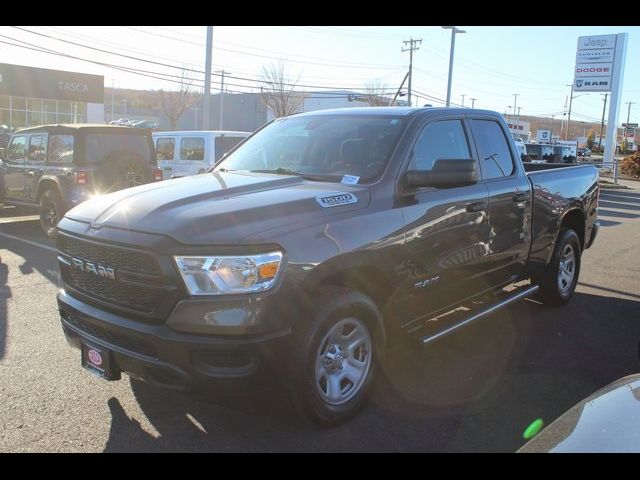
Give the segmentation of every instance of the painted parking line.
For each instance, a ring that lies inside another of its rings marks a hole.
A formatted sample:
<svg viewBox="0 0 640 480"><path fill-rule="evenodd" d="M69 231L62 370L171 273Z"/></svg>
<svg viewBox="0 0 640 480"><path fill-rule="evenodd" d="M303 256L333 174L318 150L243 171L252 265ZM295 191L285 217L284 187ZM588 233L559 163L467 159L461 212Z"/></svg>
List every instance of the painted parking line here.
<svg viewBox="0 0 640 480"><path fill-rule="evenodd" d="M57 253L57 249L49 245L43 244L29 240L16 236L2 232L0 232L0 237L4 237L31 245Z"/></svg>

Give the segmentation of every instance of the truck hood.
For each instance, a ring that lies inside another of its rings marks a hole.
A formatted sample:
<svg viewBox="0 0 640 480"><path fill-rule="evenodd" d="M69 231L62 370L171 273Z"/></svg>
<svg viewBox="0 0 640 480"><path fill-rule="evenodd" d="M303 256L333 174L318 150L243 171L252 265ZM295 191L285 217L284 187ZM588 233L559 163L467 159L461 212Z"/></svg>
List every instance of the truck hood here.
<svg viewBox="0 0 640 480"><path fill-rule="evenodd" d="M310 221L318 221L325 217L362 208L369 203L370 195L368 188L362 186L325 182L308 181L296 176L243 172L215 172L138 186L91 199L70 210L65 217L88 224L88 230L99 230L106 227L168 236L181 243L190 245L231 244L247 241L252 236L279 227Z"/></svg>

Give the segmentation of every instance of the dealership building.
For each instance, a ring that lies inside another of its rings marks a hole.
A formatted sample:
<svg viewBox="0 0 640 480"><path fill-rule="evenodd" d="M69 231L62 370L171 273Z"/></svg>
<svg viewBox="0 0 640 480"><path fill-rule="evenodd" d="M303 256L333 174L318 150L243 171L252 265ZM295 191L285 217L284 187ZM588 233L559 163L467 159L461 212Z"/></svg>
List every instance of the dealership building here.
<svg viewBox="0 0 640 480"><path fill-rule="evenodd" d="M103 76L6 64L0 64L0 125L6 125L13 129L45 124L78 123L104 123L104 80Z"/></svg>

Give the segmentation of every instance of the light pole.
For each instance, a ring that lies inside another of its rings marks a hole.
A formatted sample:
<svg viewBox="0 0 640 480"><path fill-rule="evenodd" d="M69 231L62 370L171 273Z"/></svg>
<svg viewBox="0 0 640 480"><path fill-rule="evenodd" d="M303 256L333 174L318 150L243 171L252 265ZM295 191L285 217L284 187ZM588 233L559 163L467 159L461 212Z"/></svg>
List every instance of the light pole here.
<svg viewBox="0 0 640 480"><path fill-rule="evenodd" d="M458 28L454 26L442 26L443 29L451 29L451 38L450 57L449 66L448 81L446 101L446 107L450 107L450 101L452 82L452 75L454 54L455 44L455 37L456 33L466 33L466 31Z"/></svg>
<svg viewBox="0 0 640 480"><path fill-rule="evenodd" d="M627 120L625 127L623 129L623 133L622 142L624 143L625 147L625 151L624 153L626 154L628 150L628 143L626 139L627 137L627 129L629 129L630 113L631 105L636 103L637 102L633 102L629 101L630 102L627 102L628 107L628 111Z"/></svg>
<svg viewBox="0 0 640 480"><path fill-rule="evenodd" d="M463 94L461 95L462 99L461 107L464 108L464 101L466 94Z"/></svg>
<svg viewBox="0 0 640 480"><path fill-rule="evenodd" d="M565 140L568 140L569 135L570 121L571 117L572 101L574 97L573 96L573 83L571 84L566 84L566 86L570 86L571 90L569 100L569 106L567 122L567 126L566 131Z"/></svg>
<svg viewBox="0 0 640 480"><path fill-rule="evenodd" d="M220 90L220 100L219 123L219 130L223 130L223 124L224 102L224 78L226 74L231 74L231 72L227 72L223 70L219 70L214 72L215 73L221 75Z"/></svg>
<svg viewBox="0 0 640 480"><path fill-rule="evenodd" d="M473 109L475 104L475 101L478 99L474 98L471 98L472 104L471 108Z"/></svg>
<svg viewBox="0 0 640 480"><path fill-rule="evenodd" d="M507 120L508 128L510 128L510 119L512 106L507 106L508 110Z"/></svg>

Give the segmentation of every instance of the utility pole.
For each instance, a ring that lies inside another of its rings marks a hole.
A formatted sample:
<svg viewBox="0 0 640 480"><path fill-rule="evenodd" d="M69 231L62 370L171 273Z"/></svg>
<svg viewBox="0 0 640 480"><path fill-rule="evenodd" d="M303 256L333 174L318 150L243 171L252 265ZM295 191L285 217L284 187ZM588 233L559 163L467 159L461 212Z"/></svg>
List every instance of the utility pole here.
<svg viewBox="0 0 640 480"><path fill-rule="evenodd" d="M471 108L473 109L475 104L476 98L471 98L472 104Z"/></svg>
<svg viewBox="0 0 640 480"><path fill-rule="evenodd" d="M599 137L598 147L601 148L602 141L602 137L604 126L605 113L607 102L608 93L605 93L603 101L604 101L604 103L602 115L601 125Z"/></svg>
<svg viewBox="0 0 640 480"><path fill-rule="evenodd" d="M408 103L411 107L412 93L412 74L413 52L415 50L419 50L418 44L421 44L422 39L413 39L411 36L409 41L403 41L403 44L410 46L407 48L402 48L401 52L409 51L410 55L410 60L408 82Z"/></svg>
<svg viewBox="0 0 640 480"><path fill-rule="evenodd" d="M115 120L114 119L114 95L115 91L114 86L114 79L112 79L112 87L111 106L111 121Z"/></svg>
<svg viewBox="0 0 640 480"><path fill-rule="evenodd" d="M213 73L221 75L220 98L219 124L219 130L223 130L223 119L224 99L224 78L225 74L231 74L231 72L227 72L223 70L219 70Z"/></svg>
<svg viewBox="0 0 640 480"><path fill-rule="evenodd" d="M461 95L462 99L461 107L464 108L464 101L466 94L463 94Z"/></svg>
<svg viewBox="0 0 640 480"><path fill-rule="evenodd" d="M629 101L631 102L626 102L628 106L628 112L627 121L625 126L623 129L623 137L622 141L625 143L625 151L624 153L626 154L628 150L628 143L626 140L626 136L627 130L629 127L630 115L630 111L631 105L636 103L637 102L633 102Z"/></svg>
<svg viewBox="0 0 640 480"><path fill-rule="evenodd" d="M390 106L395 106L396 104L396 100L400 93L402 88L403 88L404 84L407 80L409 77L410 73L408 71L404 78L392 100L390 104Z"/></svg>
<svg viewBox="0 0 640 480"><path fill-rule="evenodd" d="M519 129L517 128L520 114L520 111L522 107L517 107L517 111L515 125L516 133ZM516 134L517 136L517 133Z"/></svg>
<svg viewBox="0 0 640 480"><path fill-rule="evenodd" d="M443 29L451 29L451 40L450 55L449 68L448 81L446 101L446 107L450 107L450 101L452 82L452 75L454 54L455 44L455 37L456 33L466 33L466 31L458 28L454 26L442 26Z"/></svg>
<svg viewBox="0 0 640 480"><path fill-rule="evenodd" d="M211 79L212 48L213 26L207 26L207 28L205 58L205 78L204 87L203 110L203 117L202 126L203 130L210 130L210 118L211 110L210 101Z"/></svg>
<svg viewBox="0 0 640 480"><path fill-rule="evenodd" d="M515 128L515 123L517 120L517 97L521 94L517 94L511 94L514 96L514 100L513 113L515 118L514 123L514 130Z"/></svg>
<svg viewBox="0 0 640 480"><path fill-rule="evenodd" d="M566 131L565 140L569 140L569 134L570 124L571 114L573 95L573 83L569 86L571 86L571 90L569 98L569 106L567 122L567 126Z"/></svg>

